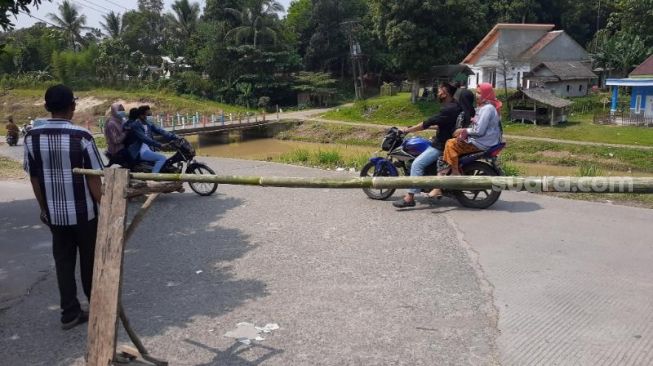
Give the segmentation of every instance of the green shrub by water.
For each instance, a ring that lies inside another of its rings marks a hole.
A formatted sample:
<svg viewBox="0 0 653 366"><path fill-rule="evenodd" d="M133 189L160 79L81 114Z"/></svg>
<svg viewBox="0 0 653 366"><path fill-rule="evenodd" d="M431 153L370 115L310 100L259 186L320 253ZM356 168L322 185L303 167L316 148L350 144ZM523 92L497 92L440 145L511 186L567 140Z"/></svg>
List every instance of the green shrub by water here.
<svg viewBox="0 0 653 366"><path fill-rule="evenodd" d="M599 167L597 165L591 164L582 164L579 168L579 176L584 177L591 177L602 176L603 174L603 170Z"/></svg>
<svg viewBox="0 0 653 366"><path fill-rule="evenodd" d="M340 153L336 150L318 150L315 154L315 159L319 166L337 167L342 162L342 157Z"/></svg>
<svg viewBox="0 0 653 366"><path fill-rule="evenodd" d="M520 168L515 165L508 163L504 163L501 165L501 169L502 169L505 176L518 176L522 175L522 172Z"/></svg>

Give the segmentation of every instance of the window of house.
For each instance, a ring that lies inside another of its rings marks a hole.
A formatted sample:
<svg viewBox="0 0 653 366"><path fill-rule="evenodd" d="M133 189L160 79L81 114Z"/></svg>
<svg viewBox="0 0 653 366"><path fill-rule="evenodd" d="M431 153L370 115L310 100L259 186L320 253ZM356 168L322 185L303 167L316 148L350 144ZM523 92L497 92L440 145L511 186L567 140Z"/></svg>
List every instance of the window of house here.
<svg viewBox="0 0 653 366"><path fill-rule="evenodd" d="M566 86L567 93L569 93L571 89L571 86L569 85Z"/></svg>
<svg viewBox="0 0 653 366"><path fill-rule="evenodd" d="M641 113L642 95L637 95L636 97L635 110L637 114Z"/></svg>
<svg viewBox="0 0 653 366"><path fill-rule="evenodd" d="M579 92L582 92L583 90L583 85L581 85L583 84L579 85Z"/></svg>

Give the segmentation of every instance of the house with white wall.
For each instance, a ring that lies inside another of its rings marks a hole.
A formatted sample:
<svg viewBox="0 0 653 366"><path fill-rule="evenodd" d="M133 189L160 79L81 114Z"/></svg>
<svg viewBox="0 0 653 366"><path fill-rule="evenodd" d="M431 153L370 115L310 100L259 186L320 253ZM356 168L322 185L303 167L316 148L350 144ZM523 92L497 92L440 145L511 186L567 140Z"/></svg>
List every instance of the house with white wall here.
<svg viewBox="0 0 653 366"><path fill-rule="evenodd" d="M524 79L524 75L543 62L576 61L591 65L590 57L585 49L562 30L553 30L556 25L548 24L522 24L498 23L493 28L465 58L462 63L468 65L474 73L468 80L469 87L473 88L484 82L490 83L496 87L503 87L504 83L510 88L527 88L528 84Z"/></svg>

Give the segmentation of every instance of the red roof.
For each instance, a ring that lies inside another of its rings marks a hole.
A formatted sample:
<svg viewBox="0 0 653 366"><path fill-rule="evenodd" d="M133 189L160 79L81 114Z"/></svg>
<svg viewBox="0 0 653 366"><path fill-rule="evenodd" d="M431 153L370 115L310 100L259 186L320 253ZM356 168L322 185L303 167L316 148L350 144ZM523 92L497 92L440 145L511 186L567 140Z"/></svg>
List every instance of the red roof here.
<svg viewBox="0 0 653 366"><path fill-rule="evenodd" d="M552 31L546 34L535 43L527 50L522 53L521 57L524 59L530 59L538 53L544 48L548 45L559 36L565 32L561 30L556 31Z"/></svg>
<svg viewBox="0 0 653 366"><path fill-rule="evenodd" d="M636 76L648 76L653 75L653 55L650 56L632 72L630 74L631 77Z"/></svg>

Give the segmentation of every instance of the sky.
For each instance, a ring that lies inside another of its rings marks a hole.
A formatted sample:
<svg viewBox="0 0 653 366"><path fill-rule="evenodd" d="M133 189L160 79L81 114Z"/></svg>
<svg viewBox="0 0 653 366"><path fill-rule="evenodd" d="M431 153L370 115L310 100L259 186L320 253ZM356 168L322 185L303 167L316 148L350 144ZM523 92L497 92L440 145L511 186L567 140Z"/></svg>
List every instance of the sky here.
<svg viewBox="0 0 653 366"><path fill-rule="evenodd" d="M129 9L135 9L137 6L137 0L69 0L77 6L82 14L86 15L87 21L87 26L95 28L100 28L99 23L103 20L101 16L111 11L123 13ZM32 8L31 15L47 21L51 21L47 16L48 13L56 13L61 0L52 0L52 2L44 0L42 4L38 9ZM20 14L16 19L12 19L17 28L29 27L40 20L36 19L24 14ZM175 0L164 0L165 7L165 11L170 11L170 6ZM292 0L277 0L287 9ZM199 3L202 10L205 4L205 0L190 0Z"/></svg>

